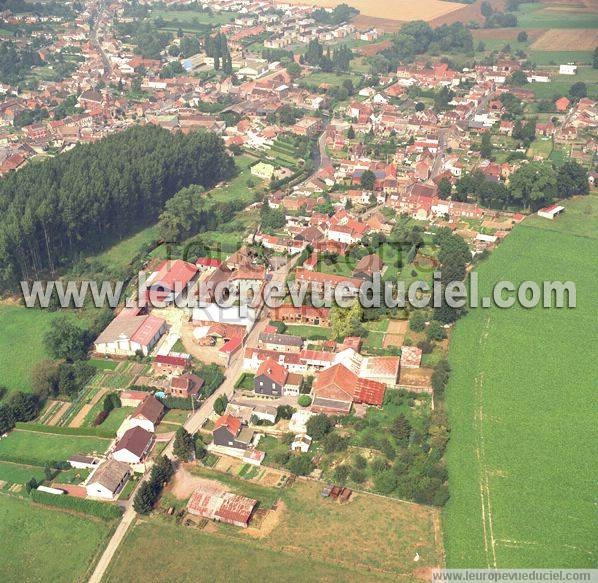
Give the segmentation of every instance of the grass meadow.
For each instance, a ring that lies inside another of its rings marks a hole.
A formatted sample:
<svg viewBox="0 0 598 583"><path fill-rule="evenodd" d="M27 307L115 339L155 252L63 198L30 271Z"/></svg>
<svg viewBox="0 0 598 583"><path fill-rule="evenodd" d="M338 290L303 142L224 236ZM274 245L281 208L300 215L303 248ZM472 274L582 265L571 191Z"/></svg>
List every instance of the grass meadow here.
<svg viewBox="0 0 598 583"><path fill-rule="evenodd" d="M30 375L33 364L48 357L44 347L43 340L45 334L50 328L52 321L56 318L61 316L65 312L51 312L41 309L31 309L16 305L2 304L0 308L0 385L5 386L10 390L17 390L30 391ZM85 318L85 313L75 316Z"/></svg>
<svg viewBox="0 0 598 583"><path fill-rule="evenodd" d="M452 496L442 516L448 567L595 567L598 561L595 542L598 532L595 517L598 427L595 421L596 400L595 381L596 350L591 345L598 323L593 297L595 281L595 259L598 252L598 195L565 202L567 212L554 222L533 216L516 229L479 268L480 291L485 296L497 280L521 281L572 280L577 286L577 309L525 309L518 305L508 310L496 308L473 310L455 326L449 356L453 369L446 395L451 425L451 438L447 454Z"/></svg>
<svg viewBox="0 0 598 583"><path fill-rule="evenodd" d="M88 572L102 550L111 528L106 522L38 506L28 500L0 494L0 539L2 543L2 559L0 563L0 580L4 583L13 583L25 581L51 581L57 583L71 583L86 580Z"/></svg>
<svg viewBox="0 0 598 583"><path fill-rule="evenodd" d="M548 6L542 2L521 4L515 13L517 17L518 27L526 29L575 28L593 28L598 27L598 14L587 11L581 11L573 9L569 10L560 7Z"/></svg>
<svg viewBox="0 0 598 583"><path fill-rule="evenodd" d="M24 463L44 465L46 461L57 460L55 461L65 460L70 456L76 454L104 453L110 443L109 439L95 437L71 435L62 435L20 430L13 430L8 436L0 441L0 460L15 461L20 461Z"/></svg>

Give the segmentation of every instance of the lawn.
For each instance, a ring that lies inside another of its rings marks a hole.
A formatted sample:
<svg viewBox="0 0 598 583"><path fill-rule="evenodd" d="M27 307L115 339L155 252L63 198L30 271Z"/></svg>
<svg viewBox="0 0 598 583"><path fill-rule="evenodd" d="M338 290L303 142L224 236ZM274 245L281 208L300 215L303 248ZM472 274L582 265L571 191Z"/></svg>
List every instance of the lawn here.
<svg viewBox="0 0 598 583"><path fill-rule="evenodd" d="M260 160L252 155L245 154L240 156L235 157L235 164L239 170L239 174L231 180L209 191L208 195L211 200L221 202L229 202L233 200L242 200L248 203L253 202L255 186L254 188L247 186L247 182L250 178L258 187L262 182L256 177L251 175L251 167Z"/></svg>
<svg viewBox="0 0 598 583"><path fill-rule="evenodd" d="M21 464L9 462L0 462L0 481L3 481L23 484L33 477L37 480L45 480L44 470L38 466L29 466Z"/></svg>
<svg viewBox="0 0 598 583"><path fill-rule="evenodd" d="M99 426L103 429L108 429L112 431L116 434L116 432L123 422L127 416L133 412L135 408L133 407L121 407L112 410L106 420Z"/></svg>
<svg viewBox="0 0 598 583"><path fill-rule="evenodd" d="M28 501L1 494L0 499L0 540L2 540L2 559L0 563L0 580L6 583L29 581L52 581L56 583L70 583L87 579L91 565L97 560L111 529L110 525L101 520L95 520L35 505Z"/></svg>
<svg viewBox="0 0 598 583"><path fill-rule="evenodd" d="M527 157L532 158L536 156L540 156L544 159L548 158L552 152L553 146L552 140L547 138L538 138L532 142L527 152Z"/></svg>
<svg viewBox="0 0 598 583"><path fill-rule="evenodd" d="M566 202L567 212L554 222L533 217L517 228L479 269L480 291L487 295L492 282L499 280L519 281L571 280L577 284L577 309L474 309L455 326L449 356L453 369L446 396L452 432L447 455L451 498L443 514L448 567L595 567L598 561L594 542L598 535L595 511L598 430L595 411L595 350L593 357L587 340L594 337L598 324L593 298L595 279L592 269L598 250L597 196Z"/></svg>
<svg viewBox="0 0 598 583"><path fill-rule="evenodd" d="M324 328L319 326L299 325L288 325L286 329L285 334L300 336L307 339L329 339L332 335L332 330L329 328Z"/></svg>
<svg viewBox="0 0 598 583"><path fill-rule="evenodd" d="M159 28L165 30L177 31L179 27L186 31L202 31L206 30L211 26L219 25L227 23L234 19L239 14L234 12L210 12L195 10L152 10L151 16L154 20L160 18L164 21L164 25Z"/></svg>
<svg viewBox="0 0 598 583"><path fill-rule="evenodd" d="M158 238L157 227L153 225L144 229L129 237L123 239L99 254L94 256L94 259L98 260L113 270L125 270L140 250Z"/></svg>
<svg viewBox="0 0 598 583"><path fill-rule="evenodd" d="M32 367L35 363L48 357L44 347L43 339L45 334L50 328L52 321L65 312L51 312L47 310L27 308L14 305L0 305L0 370L2 374L0 380L0 385L6 386L9 390L17 390L30 391L30 376ZM85 318L84 313L78 313L76 317Z"/></svg>
<svg viewBox="0 0 598 583"><path fill-rule="evenodd" d="M26 463L44 465L46 461L54 460L58 461L65 460L70 456L76 454L89 454L93 452L101 453L105 452L111 440L96 437L52 434L31 431L13 430L8 436L0 441L0 460L15 461L22 461Z"/></svg>
<svg viewBox="0 0 598 583"><path fill-rule="evenodd" d="M117 554L105 580L110 582L138 580L148 577L158 569L168 573L175 581L197 581L197 565L203 565L202 577L208 580L221 582L239 579L250 581L280 580L282 572L286 581L412 581L414 569L441 565L441 547L435 536L436 509L361 494L349 503L342 505L320 497L321 484L299 482L283 492L284 508L273 531L258 540L249 536L241 529L224 525L216 526L218 534L210 534L166 523L159 518L135 524ZM226 567L213 557L218 556L226 547ZM418 563L412 562L416 552L421 556Z"/></svg>
<svg viewBox="0 0 598 583"><path fill-rule="evenodd" d="M562 28L591 28L598 27L598 15L591 12L581 12L561 10L551 10L551 6L547 6L543 3L526 3L520 5L516 13L519 28L537 29Z"/></svg>
<svg viewBox="0 0 598 583"><path fill-rule="evenodd" d="M340 87L345 80L350 79L355 84L361 79L361 75L346 73L336 74L338 73L315 72L303 77L300 82L301 84L314 85L328 84L329 86Z"/></svg>

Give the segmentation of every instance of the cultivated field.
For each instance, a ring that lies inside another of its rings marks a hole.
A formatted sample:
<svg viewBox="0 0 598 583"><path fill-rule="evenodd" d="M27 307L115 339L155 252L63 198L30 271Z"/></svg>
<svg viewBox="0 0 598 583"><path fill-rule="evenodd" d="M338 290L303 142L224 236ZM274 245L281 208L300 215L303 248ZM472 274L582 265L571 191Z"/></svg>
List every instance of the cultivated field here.
<svg viewBox="0 0 598 583"><path fill-rule="evenodd" d="M451 567L595 567L598 560L595 543L598 531L595 519L595 477L598 471L595 383L596 350L591 345L598 323L593 296L595 258L598 252L598 195L566 202L567 214L553 222L533 217L513 232L479 269L481 292L487 294L492 282L499 280L521 281L570 280L577 284L577 309L474 309L455 327L449 355L454 370L446 393L452 429L447 458L449 466L451 498L443 514L447 565Z"/></svg>
<svg viewBox="0 0 598 583"><path fill-rule="evenodd" d="M321 484L297 483L283 493L277 514L278 524L265 536L257 540L240 528L211 524L202 531L169 524L158 518L137 522L120 549L106 577L106 581L126 581L143 579L158 571L168 571L174 581L197 581L197 565L202 565L202 577L211 581L228 581L239 578L248 581L278 580L283 572L285 581L409 581L422 574L430 567L442 564L442 551L436 526L438 517L435 509L400 502L369 495L359 495L349 503L342 505L320 497ZM416 552L421 556L418 562L413 561ZM218 560L224 550L226 560Z"/></svg>
<svg viewBox="0 0 598 583"><path fill-rule="evenodd" d="M2 543L2 559L0 563L0 581L7 583L30 581L51 581L57 583L70 583L86 580L89 568L101 551L108 536L110 527L106 522L49 509L33 504L27 499L23 500L0 494L0 539Z"/></svg>
<svg viewBox="0 0 598 583"><path fill-rule="evenodd" d="M416 3L409 0L382 0L378 2L371 2L371 0L346 0L347 4L359 10L361 15L368 17L380 18L405 22L413 20L424 20L429 21L462 8L462 4L440 0L422 0ZM289 4L311 5L325 7L334 7L338 5L337 0L289 0Z"/></svg>
<svg viewBox="0 0 598 583"><path fill-rule="evenodd" d="M550 29L545 32L531 45L531 49L543 51L545 50L550 51L556 48L565 51L569 50L574 51L592 51L598 44L598 29Z"/></svg>

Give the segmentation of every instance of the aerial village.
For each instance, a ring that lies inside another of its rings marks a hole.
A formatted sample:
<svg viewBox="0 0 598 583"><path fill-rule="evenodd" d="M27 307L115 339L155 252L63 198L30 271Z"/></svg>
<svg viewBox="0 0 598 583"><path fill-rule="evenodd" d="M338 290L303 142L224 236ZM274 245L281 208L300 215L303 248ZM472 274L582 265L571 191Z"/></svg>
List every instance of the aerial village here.
<svg viewBox="0 0 598 583"><path fill-rule="evenodd" d="M400 498L441 506L448 496L442 456L449 435L441 405L452 322L436 319L430 310L421 317L403 309L341 309L284 303L273 309L264 304L260 290L273 279L295 287L304 282L321 286L347 282L356 289L379 273L384 281L429 279L442 266L440 231L446 239L458 236L468 248L467 265L484 259L531 211L552 221L563 208L550 202L538 208L509 209L494 199L521 165L547 158L545 148L587 166L596 154L597 103L589 97L559 97L537 122L526 143L524 110L538 101L529 87L566 76L574 84L578 66L563 62L546 70L526 68L524 59L501 54L490 64L461 69L450 63L423 58L384 73L349 67L340 84L325 78L303 55L318 45L328 52L347 41L360 65L389 45L386 31L312 18L314 8L261 0L222 0L196 3L217 24L198 34L180 24L151 58L136 51L134 22L154 9L148 3L89 2L75 18L22 16L5 9L0 18L6 25L26 24L52 24L38 52L40 68L76 56L66 77L58 80L40 75L34 84L0 84L0 175L16 172L26 165L139 124L154 124L172 132L211 131L220 135L231 155L244 163L241 188L250 193L248 208L239 213L242 238L231 248L213 243L191 258L149 256L144 266L149 275L145 292L159 294L162 305L121 306L93 342L92 359L109 364L100 376L113 379L120 407L126 410L106 451L71 456L67 463L84 472L81 483L40 486L50 493L63 492L83 498L117 501L139 484L161 454L170 453L177 428L184 423L194 442L179 472L193 478L182 509L168 503L165 513L181 513L184 521L214 520L245 528L266 519L259 513L260 501L216 485L204 468L215 468L267 486L283 487L298 478L320 482L322 497L349 504L356 489L389 493ZM424 457L432 449L440 453L417 486L414 456L402 459L405 480L389 471L407 440L415 443ZM232 295L241 284L252 285L256 294L225 309L217 304L219 283ZM464 179L472 176L490 185L487 198L469 196ZM179 293L191 294L201 286L203 307L177 308ZM184 10L185 2L165 2L159 10ZM349 446L380 452L350 457ZM206 36L221 44L219 52L204 41ZM526 82L514 86L509 80L523 76ZM282 58L287 51L296 51L291 62ZM161 30L160 15L149 30ZM380 428L390 431L392 440L381 435Z"/></svg>

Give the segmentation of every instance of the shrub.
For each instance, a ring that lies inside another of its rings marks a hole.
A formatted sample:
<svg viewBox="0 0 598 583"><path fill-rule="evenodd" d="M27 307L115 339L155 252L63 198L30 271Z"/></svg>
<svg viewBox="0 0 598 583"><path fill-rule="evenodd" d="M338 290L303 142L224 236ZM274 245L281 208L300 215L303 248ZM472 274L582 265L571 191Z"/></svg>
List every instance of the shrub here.
<svg viewBox="0 0 598 583"><path fill-rule="evenodd" d="M302 407L306 407L310 406L312 402L312 398L309 395L303 394L299 396L298 400L298 404Z"/></svg>
<svg viewBox="0 0 598 583"><path fill-rule="evenodd" d="M100 411L94 420L93 424L94 426L98 426L102 424L107 418L108 417L111 410L111 409L107 411L107 410L103 409L105 410Z"/></svg>
<svg viewBox="0 0 598 583"><path fill-rule="evenodd" d="M106 503L78 498L68 495L54 495L34 489L31 492L31 498L36 502L42 504L76 511L91 515L106 520L110 520L120 518L122 512L119 506Z"/></svg>

